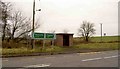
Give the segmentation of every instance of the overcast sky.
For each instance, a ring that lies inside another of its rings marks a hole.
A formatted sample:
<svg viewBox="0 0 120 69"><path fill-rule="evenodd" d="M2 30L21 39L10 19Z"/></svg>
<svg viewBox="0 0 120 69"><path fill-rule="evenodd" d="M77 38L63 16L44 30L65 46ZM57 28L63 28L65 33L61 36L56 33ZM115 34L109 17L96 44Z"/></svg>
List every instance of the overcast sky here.
<svg viewBox="0 0 120 69"><path fill-rule="evenodd" d="M64 32L62 31L66 29L70 32L76 34L73 36L77 36L78 29L84 20L88 21L95 24L96 34L94 34L100 36L100 23L104 24L103 25L103 34L104 32L108 35L117 35L118 33L118 1L120 0L40 0L36 0L36 10L40 8L41 8L41 11L36 11L36 20L39 19L39 23L41 23L42 24L40 28L35 31L40 32L48 32L54 30L57 32ZM3 0L5 1L14 2L14 5L13 5L15 8L20 10L23 11L24 15L29 16L27 17L32 17L32 10L33 0Z"/></svg>

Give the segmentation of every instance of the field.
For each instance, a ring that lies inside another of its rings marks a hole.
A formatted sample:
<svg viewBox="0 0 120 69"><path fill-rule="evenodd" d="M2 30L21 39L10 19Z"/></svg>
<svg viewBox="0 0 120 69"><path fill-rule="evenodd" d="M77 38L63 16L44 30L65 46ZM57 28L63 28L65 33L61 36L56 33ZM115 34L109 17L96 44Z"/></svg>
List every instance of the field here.
<svg viewBox="0 0 120 69"><path fill-rule="evenodd" d="M119 37L117 36L105 36L103 37L102 38L102 42L104 43L108 43L119 42L120 36ZM101 37L91 37L89 41L92 42L96 43L94 42L99 43L101 42ZM84 43L82 42L82 38L78 37L80 38L74 38L74 43L75 41L74 45L75 44L78 42L79 43L80 42Z"/></svg>
<svg viewBox="0 0 120 69"><path fill-rule="evenodd" d="M24 48L25 47L19 48L13 48L9 49L5 48L2 49L2 55L13 55L20 54L18 55L22 54L26 54L37 53L57 53L55 52L59 53L57 52L61 53L62 51L62 53L67 52L84 52L99 51L114 50L118 50L119 46L119 40L117 36L107 36L102 38L102 42L101 43L101 38L99 37L92 37L90 40L90 42L85 42L81 39L83 38L74 38L74 42L73 40L74 44L73 42L74 45L69 47L65 47L55 46L51 47L53 46L48 46L43 49L39 47L38 47L34 49Z"/></svg>
<svg viewBox="0 0 120 69"><path fill-rule="evenodd" d="M107 43L114 42L118 42L119 41L118 37L119 39L120 37L116 36L103 36L102 39L103 42L109 42ZM91 41L96 42L101 42L101 37L93 37L92 36Z"/></svg>

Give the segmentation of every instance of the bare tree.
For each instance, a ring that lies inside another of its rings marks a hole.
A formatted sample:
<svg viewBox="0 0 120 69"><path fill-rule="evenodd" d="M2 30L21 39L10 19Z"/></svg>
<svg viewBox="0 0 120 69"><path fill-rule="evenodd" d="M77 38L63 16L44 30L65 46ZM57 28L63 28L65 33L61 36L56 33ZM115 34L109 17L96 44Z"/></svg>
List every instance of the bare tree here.
<svg viewBox="0 0 120 69"><path fill-rule="evenodd" d="M94 35L96 30L94 28L94 24L86 21L83 21L83 22L80 27L78 31L78 34L82 36L85 40L86 41L88 42L90 37L91 35L92 37L93 33Z"/></svg>
<svg viewBox="0 0 120 69"><path fill-rule="evenodd" d="M21 11L18 11L12 12L12 14L10 14L11 12L11 6L12 6L10 2L3 2L0 0L0 22L1 24L0 25L2 25L2 31L0 29L0 32L2 32L2 42L5 38L7 34L8 37L9 35L9 39L8 40L10 39L15 40L13 39L23 37L29 34L32 30L31 26L32 20L31 18L25 17L22 15ZM38 22L35 22L35 29L39 27L40 25L39 26ZM9 19L9 24L8 22Z"/></svg>
<svg viewBox="0 0 120 69"><path fill-rule="evenodd" d="M23 37L29 34L32 30L31 25L32 19L28 18L23 16L21 11L16 11L13 15L11 21L11 34L10 39L15 40L13 39ZM37 23L36 21L35 25L35 29L39 27L41 25L37 24Z"/></svg>
<svg viewBox="0 0 120 69"><path fill-rule="evenodd" d="M2 19L2 1L0 0L0 22Z"/></svg>
<svg viewBox="0 0 120 69"><path fill-rule="evenodd" d="M10 38L13 39L14 39L15 33L19 31L20 28L24 26L24 20L27 19L23 17L20 11L16 11L12 16L11 21L12 22L11 25L12 30L11 28L11 34Z"/></svg>
<svg viewBox="0 0 120 69"><path fill-rule="evenodd" d="M0 11L1 9L0 15L1 13L0 20L1 20L3 24L2 25L2 42L5 38L5 36L7 24L7 20L9 19L10 15L11 7L11 3L9 2L4 2L0 1Z"/></svg>
<svg viewBox="0 0 120 69"><path fill-rule="evenodd" d="M3 5L1 0L0 1L0 22L2 19L2 15Z"/></svg>

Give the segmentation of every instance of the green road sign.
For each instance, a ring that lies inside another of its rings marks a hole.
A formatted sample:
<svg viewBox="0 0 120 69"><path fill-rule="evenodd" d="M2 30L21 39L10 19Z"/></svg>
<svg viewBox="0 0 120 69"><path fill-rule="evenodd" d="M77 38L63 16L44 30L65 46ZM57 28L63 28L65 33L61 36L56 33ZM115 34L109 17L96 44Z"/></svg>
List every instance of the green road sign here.
<svg viewBox="0 0 120 69"><path fill-rule="evenodd" d="M44 39L44 35L45 37L44 33L33 33L33 38L36 39Z"/></svg>
<svg viewBox="0 0 120 69"><path fill-rule="evenodd" d="M33 39L56 39L56 35L53 33L38 33L34 32L33 35Z"/></svg>
<svg viewBox="0 0 120 69"><path fill-rule="evenodd" d="M50 33L46 33L46 37L47 39L51 39L55 38L54 34Z"/></svg>

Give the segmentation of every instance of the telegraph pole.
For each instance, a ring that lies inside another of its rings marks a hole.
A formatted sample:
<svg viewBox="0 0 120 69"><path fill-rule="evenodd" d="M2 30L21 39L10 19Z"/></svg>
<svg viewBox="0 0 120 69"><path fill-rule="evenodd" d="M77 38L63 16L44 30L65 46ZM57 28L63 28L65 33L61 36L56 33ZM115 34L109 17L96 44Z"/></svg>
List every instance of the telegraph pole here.
<svg viewBox="0 0 120 69"><path fill-rule="evenodd" d="M32 31L32 35L33 37L34 29L35 17L35 0L33 2L33 18ZM32 39L32 45L31 43L32 46L32 50L34 47L34 39Z"/></svg>
<svg viewBox="0 0 120 69"><path fill-rule="evenodd" d="M101 27L101 43L102 41L102 23L100 23Z"/></svg>
<svg viewBox="0 0 120 69"><path fill-rule="evenodd" d="M33 18L32 31L32 38L33 36L33 35L35 28L34 29L35 24L35 0L33 2ZM35 44L35 40L33 38L31 41L32 50L34 48ZM41 11L41 9L37 9L39 10L36 10L37 11ZM41 0L39 0L39 1L40 1Z"/></svg>

